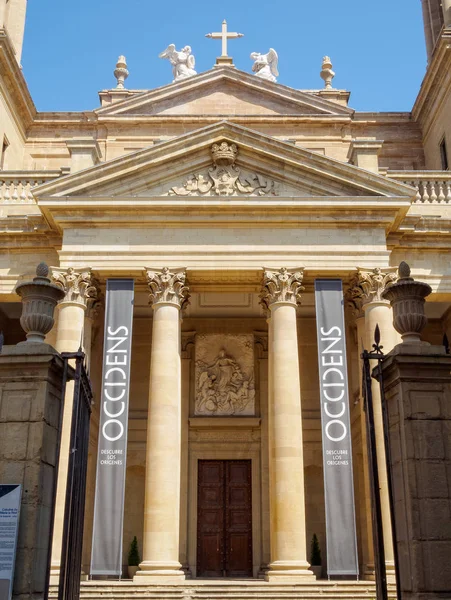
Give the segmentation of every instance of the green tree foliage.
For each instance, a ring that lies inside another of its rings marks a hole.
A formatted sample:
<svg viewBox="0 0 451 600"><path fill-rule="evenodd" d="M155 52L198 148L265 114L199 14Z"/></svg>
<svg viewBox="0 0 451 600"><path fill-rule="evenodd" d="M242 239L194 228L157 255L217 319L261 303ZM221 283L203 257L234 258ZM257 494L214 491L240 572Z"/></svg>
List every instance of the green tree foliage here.
<svg viewBox="0 0 451 600"><path fill-rule="evenodd" d="M131 566L138 566L141 562L139 554L137 537L135 536L133 540L131 543L129 552L128 557L128 565Z"/></svg>
<svg viewBox="0 0 451 600"><path fill-rule="evenodd" d="M311 545L310 562L312 566L320 566L321 564L321 553L317 536L316 534L313 534Z"/></svg>

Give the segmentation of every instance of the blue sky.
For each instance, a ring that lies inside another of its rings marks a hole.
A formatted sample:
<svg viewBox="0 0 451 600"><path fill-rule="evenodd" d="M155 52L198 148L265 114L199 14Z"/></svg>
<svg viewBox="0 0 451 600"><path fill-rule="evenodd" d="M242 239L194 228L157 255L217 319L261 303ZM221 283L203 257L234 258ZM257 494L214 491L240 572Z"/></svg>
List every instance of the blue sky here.
<svg viewBox="0 0 451 600"><path fill-rule="evenodd" d="M170 83L172 79L169 61L158 59L158 54L171 42L179 49L186 44L191 45L196 59L196 70L200 73L211 68L220 52L220 41L205 38L206 33L220 30L222 19L227 18L230 30L244 33L246 37L229 42L229 51L239 69L250 72L252 64L249 55L252 51L265 52L272 46L279 54L279 83L300 89L316 89L324 86L319 74L323 54L331 55L335 72L334 87L351 90L350 105L359 111L408 111L412 107L425 71L426 62L420 0L294 0L268 1L228 0L224 2L200 0L183 1L139 0L34 0L29 2L22 61L24 73L37 108L41 111L91 110L99 106L97 91L116 86L112 73L119 53L126 56L130 73L126 86L130 89L151 89Z"/></svg>

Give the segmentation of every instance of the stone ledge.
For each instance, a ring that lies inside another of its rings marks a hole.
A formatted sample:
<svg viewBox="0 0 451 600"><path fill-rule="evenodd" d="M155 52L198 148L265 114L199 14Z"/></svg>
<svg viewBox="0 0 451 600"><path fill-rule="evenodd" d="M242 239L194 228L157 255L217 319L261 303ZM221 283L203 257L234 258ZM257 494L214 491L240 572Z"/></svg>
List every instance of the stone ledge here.
<svg viewBox="0 0 451 600"><path fill-rule="evenodd" d="M261 419L254 417L193 417L189 419L189 424L192 429L202 429L206 428L211 429L234 429L238 428L257 429L260 427Z"/></svg>

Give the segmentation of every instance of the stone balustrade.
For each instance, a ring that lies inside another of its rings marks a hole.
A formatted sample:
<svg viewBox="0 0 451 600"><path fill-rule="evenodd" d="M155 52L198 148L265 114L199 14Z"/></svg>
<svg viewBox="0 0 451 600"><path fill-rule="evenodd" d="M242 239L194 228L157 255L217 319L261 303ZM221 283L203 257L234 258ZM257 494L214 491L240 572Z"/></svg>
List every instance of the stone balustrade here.
<svg viewBox="0 0 451 600"><path fill-rule="evenodd" d="M416 198L415 203L420 204L451 204L451 172L443 171L388 171L387 176L416 189Z"/></svg>
<svg viewBox="0 0 451 600"><path fill-rule="evenodd" d="M63 170L53 170L51 171L0 171L0 204L33 204L35 201L31 189L45 182L55 179L63 174Z"/></svg>

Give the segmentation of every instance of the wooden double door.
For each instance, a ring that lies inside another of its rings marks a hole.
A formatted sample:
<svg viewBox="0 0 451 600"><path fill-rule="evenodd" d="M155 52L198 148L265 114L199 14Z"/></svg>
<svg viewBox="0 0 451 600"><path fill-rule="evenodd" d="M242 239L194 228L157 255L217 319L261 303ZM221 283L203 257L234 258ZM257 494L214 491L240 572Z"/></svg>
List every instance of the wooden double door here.
<svg viewBox="0 0 451 600"><path fill-rule="evenodd" d="M252 577L252 508L251 485L251 460L200 460L198 464L198 506L197 549L197 577Z"/></svg>

